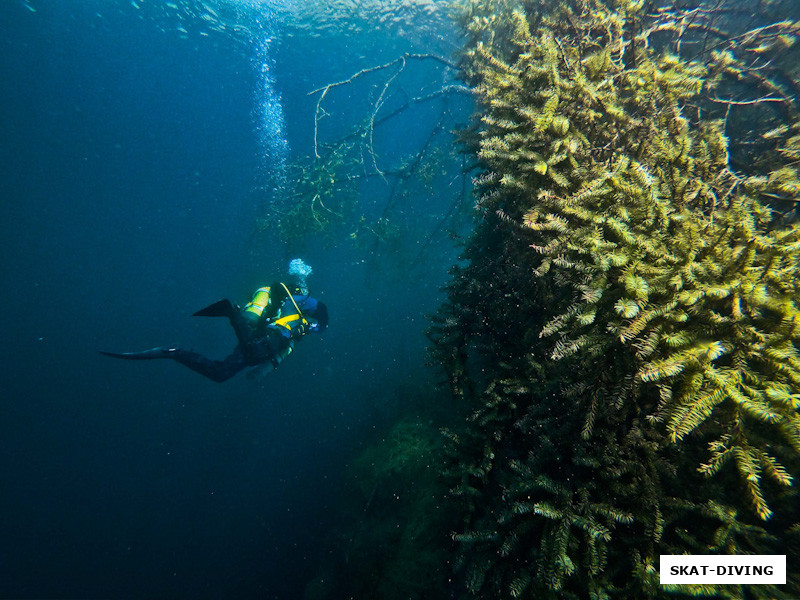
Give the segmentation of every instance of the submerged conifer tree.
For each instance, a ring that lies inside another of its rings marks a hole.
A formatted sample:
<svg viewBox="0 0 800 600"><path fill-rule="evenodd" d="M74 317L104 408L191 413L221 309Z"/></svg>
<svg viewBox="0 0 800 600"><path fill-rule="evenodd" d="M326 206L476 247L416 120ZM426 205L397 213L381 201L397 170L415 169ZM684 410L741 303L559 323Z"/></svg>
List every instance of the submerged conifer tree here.
<svg viewBox="0 0 800 600"><path fill-rule="evenodd" d="M434 359L444 367L452 390L476 409L465 429L449 431L454 495L462 499L464 525L453 537L461 543L460 572L467 590L478 598L634 598L676 595L734 598L794 597L800 592L796 573L785 587L697 586L668 589L658 584L658 555L689 553L782 553L799 528L793 480L800 466L800 231L792 213L800 197L800 123L796 95L800 89L797 7L786 1L762 2L756 12L734 1L695 2L690 10L670 1L612 0L472 2L462 16L469 39L462 63L464 79L476 88L481 107L465 140L485 171L477 181L480 222L449 287L449 298L431 327Z"/></svg>

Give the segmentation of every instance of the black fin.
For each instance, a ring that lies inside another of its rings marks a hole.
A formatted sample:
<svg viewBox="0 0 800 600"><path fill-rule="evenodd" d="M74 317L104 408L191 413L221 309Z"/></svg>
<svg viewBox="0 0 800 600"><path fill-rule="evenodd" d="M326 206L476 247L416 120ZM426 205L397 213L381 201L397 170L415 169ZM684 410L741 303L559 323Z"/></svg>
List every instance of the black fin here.
<svg viewBox="0 0 800 600"><path fill-rule="evenodd" d="M192 316L219 317L230 317L235 311L235 309L231 302L227 299L222 299L194 313Z"/></svg>
<svg viewBox="0 0 800 600"><path fill-rule="evenodd" d="M176 349L174 348L164 348L158 347L147 350L137 352L117 353L98 351L103 355L115 358L134 360L143 360L165 358L171 358Z"/></svg>

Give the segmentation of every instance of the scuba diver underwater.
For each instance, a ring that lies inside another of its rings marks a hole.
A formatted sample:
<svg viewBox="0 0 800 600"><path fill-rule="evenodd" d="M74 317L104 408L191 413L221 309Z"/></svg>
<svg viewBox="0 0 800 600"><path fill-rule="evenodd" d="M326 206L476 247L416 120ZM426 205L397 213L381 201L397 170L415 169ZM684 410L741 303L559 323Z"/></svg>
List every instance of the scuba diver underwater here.
<svg viewBox="0 0 800 600"><path fill-rule="evenodd" d="M228 317L239 343L230 355L222 360L212 360L195 352L177 347L158 347L138 352L116 353L101 351L101 354L115 358L134 360L171 359L216 382L224 382L246 368L270 364L274 370L294 349L295 342L310 332L319 333L328 327L328 313L326 305L309 295L306 280L313 270L300 259L293 259L289 267L290 283L276 282L257 290L248 304L243 309L224 298L193 314L197 317Z"/></svg>

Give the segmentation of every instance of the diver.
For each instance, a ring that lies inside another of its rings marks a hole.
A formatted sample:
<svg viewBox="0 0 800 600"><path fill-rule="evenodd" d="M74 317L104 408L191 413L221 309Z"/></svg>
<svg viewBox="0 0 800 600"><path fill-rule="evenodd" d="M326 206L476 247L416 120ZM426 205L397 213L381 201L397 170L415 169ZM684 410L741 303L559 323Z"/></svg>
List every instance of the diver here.
<svg viewBox="0 0 800 600"><path fill-rule="evenodd" d="M212 360L192 351L176 347L160 347L138 352L122 353L100 352L109 357L134 360L171 359L216 382L226 381L247 367L271 365L274 370L294 349L295 342L310 332L320 332L328 327L328 313L326 305L309 295L306 280L313 270L300 259L293 259L289 266L290 283L277 282L257 290L252 299L243 309L226 299L222 299L197 312L192 316L217 317L228 317L239 343L230 355L222 360Z"/></svg>

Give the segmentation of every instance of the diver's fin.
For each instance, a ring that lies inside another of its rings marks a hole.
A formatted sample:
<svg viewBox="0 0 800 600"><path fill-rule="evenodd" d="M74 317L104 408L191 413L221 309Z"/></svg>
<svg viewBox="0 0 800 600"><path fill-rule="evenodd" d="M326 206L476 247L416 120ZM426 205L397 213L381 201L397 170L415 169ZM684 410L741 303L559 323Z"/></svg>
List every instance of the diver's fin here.
<svg viewBox="0 0 800 600"><path fill-rule="evenodd" d="M194 313L192 316L219 317L230 317L235 311L233 304L227 299L222 299Z"/></svg>
<svg viewBox="0 0 800 600"><path fill-rule="evenodd" d="M143 360L165 358L171 358L178 348L166 348L158 347L147 350L137 352L117 353L98 351L103 355L115 358L135 360Z"/></svg>

